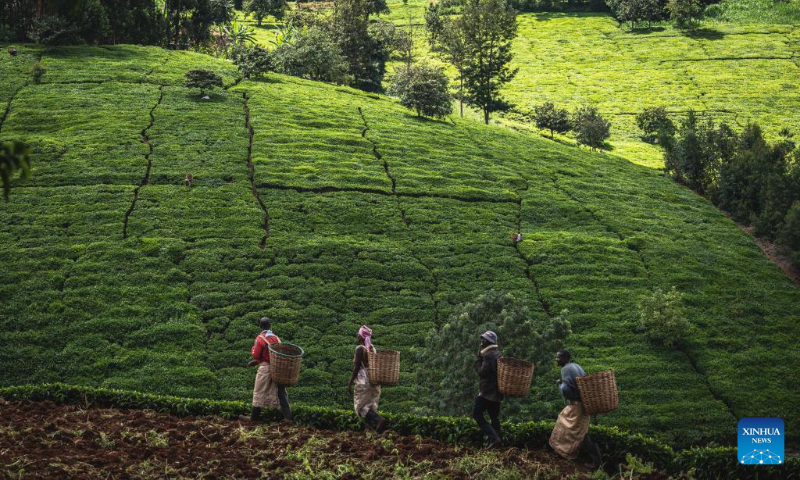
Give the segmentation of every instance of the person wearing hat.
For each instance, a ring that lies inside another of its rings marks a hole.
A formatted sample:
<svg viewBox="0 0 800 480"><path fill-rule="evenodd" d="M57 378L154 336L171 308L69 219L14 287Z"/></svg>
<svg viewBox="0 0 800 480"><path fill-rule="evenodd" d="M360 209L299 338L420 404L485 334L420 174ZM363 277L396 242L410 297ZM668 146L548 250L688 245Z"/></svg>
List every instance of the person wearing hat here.
<svg viewBox="0 0 800 480"><path fill-rule="evenodd" d="M480 336L480 351L476 354L475 369L479 376L479 392L475 400L472 414L482 431L488 436L491 448L498 448L502 443L499 416L500 408L503 397L498 388L497 361L501 356L497 343L497 334L491 331L487 331ZM487 422L483 414L488 413L491 423Z"/></svg>
<svg viewBox="0 0 800 480"><path fill-rule="evenodd" d="M292 415L285 386L279 385L272 380L270 369L270 356L269 345L281 343L280 338L271 331L271 320L267 317L262 317L259 322L262 331L256 338L251 351L252 359L247 366L258 366L253 393L252 409L250 417L240 416L240 420L249 420L253 422L258 420L261 410L266 407L280 409L286 421L292 421Z"/></svg>

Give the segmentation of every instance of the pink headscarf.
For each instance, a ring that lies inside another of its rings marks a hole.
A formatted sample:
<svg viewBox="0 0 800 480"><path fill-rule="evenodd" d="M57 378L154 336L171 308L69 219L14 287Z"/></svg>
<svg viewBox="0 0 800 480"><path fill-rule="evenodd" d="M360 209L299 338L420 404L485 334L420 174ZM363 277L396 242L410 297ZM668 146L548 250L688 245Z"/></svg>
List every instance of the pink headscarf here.
<svg viewBox="0 0 800 480"><path fill-rule="evenodd" d="M359 329L358 337L364 339L364 343L367 351L371 351L372 349L371 337L373 332L368 326L364 325Z"/></svg>

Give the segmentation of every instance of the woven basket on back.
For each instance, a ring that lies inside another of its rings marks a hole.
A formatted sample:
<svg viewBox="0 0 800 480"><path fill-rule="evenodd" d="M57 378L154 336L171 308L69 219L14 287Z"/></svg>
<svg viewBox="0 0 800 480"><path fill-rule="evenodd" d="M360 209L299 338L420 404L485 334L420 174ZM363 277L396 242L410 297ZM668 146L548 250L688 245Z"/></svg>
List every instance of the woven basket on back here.
<svg viewBox="0 0 800 480"><path fill-rule="evenodd" d="M618 408L619 400L614 370L608 370L591 374L577 378L577 384L581 399L585 409L588 414L592 414L605 413Z"/></svg>
<svg viewBox="0 0 800 480"><path fill-rule="evenodd" d="M373 384L388 386L395 385L399 382L400 364L400 352L392 350L378 350L375 352L369 352L368 357L369 382Z"/></svg>
<svg viewBox="0 0 800 480"><path fill-rule="evenodd" d="M292 386L298 382L300 367L302 361L303 349L296 345L285 343L269 344L270 356L270 363L271 367L270 372L273 380L279 385Z"/></svg>
<svg viewBox="0 0 800 480"><path fill-rule="evenodd" d="M499 392L506 396L525 396L529 392L534 370L534 365L527 361L511 358L504 357L497 360L498 385Z"/></svg>

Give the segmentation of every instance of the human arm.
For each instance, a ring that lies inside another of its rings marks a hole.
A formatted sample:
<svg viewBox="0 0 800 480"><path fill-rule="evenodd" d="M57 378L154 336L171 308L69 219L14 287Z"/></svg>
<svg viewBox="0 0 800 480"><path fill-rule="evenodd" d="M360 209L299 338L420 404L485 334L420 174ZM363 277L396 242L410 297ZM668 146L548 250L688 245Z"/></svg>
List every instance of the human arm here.
<svg viewBox="0 0 800 480"><path fill-rule="evenodd" d="M257 337L254 342L253 348L252 346L251 351L252 360L248 364L248 366L253 366L257 365L262 357L263 349L264 347Z"/></svg>
<svg viewBox="0 0 800 480"><path fill-rule="evenodd" d="M350 379L348 383L348 390L352 396L353 392L353 386L356 378L362 367L364 347L360 346L356 348L353 364L353 368L352 373Z"/></svg>

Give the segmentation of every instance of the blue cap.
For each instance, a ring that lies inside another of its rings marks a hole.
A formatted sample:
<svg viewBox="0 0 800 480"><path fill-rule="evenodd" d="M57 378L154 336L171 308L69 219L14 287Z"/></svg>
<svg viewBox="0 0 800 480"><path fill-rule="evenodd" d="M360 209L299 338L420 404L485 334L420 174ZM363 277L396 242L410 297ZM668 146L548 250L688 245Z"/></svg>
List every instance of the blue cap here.
<svg viewBox="0 0 800 480"><path fill-rule="evenodd" d="M482 338L493 344L497 344L497 335L495 332L491 331L487 331L481 335L481 339Z"/></svg>

